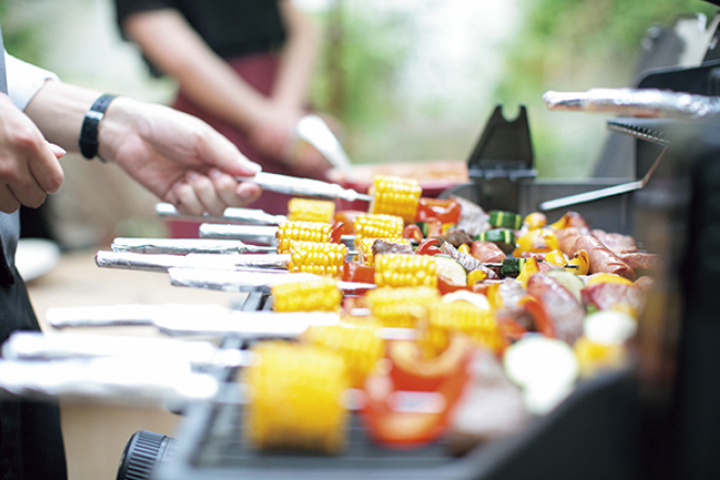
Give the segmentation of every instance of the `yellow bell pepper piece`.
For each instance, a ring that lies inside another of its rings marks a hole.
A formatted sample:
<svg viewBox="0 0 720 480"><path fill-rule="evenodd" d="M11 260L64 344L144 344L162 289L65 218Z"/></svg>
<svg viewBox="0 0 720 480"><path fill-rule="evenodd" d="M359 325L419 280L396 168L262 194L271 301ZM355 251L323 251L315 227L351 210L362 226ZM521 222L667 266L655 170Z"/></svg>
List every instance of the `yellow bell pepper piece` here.
<svg viewBox="0 0 720 480"><path fill-rule="evenodd" d="M606 273L598 273L600 274L595 274L589 277L586 286L590 286L601 283L616 283L620 284L633 285L632 281L626 278L616 274Z"/></svg>
<svg viewBox="0 0 720 480"><path fill-rule="evenodd" d="M520 257L524 253L546 253L559 249L559 243L555 234L550 228L538 228L540 229L530 230L515 241L517 246L513 253L514 257Z"/></svg>
<svg viewBox="0 0 720 480"><path fill-rule="evenodd" d="M518 281L525 287L526 287L528 279L534 274L539 273L539 269L536 257L531 257L526 260L520 273L516 279Z"/></svg>
<svg viewBox="0 0 720 480"><path fill-rule="evenodd" d="M588 253L584 250L580 250L575 253L574 257L567 262L567 265L577 266L565 269L572 271L578 275L587 275L589 268L589 258Z"/></svg>
<svg viewBox="0 0 720 480"><path fill-rule="evenodd" d="M547 223L547 219L545 215L539 212L533 212L525 217L524 222L530 230L532 230L544 227Z"/></svg>

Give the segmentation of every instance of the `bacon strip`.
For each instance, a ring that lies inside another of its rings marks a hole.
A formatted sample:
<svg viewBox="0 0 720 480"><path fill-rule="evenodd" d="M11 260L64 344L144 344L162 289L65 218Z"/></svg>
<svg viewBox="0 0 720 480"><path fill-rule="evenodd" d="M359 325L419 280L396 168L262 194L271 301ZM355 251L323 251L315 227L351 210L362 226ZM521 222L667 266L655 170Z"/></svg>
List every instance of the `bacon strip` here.
<svg viewBox="0 0 720 480"><path fill-rule="evenodd" d="M634 270L629 266L599 240L595 237L591 235L583 235L577 238L574 247L574 251L584 250L588 253L589 259L589 273L610 273L619 275L634 281L636 277Z"/></svg>

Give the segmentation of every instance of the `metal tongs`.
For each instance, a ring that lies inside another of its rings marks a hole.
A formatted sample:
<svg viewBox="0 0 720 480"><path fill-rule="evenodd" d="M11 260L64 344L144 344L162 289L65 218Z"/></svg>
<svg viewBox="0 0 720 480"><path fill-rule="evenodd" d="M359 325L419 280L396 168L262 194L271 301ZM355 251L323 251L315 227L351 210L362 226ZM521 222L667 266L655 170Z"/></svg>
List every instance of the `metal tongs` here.
<svg viewBox="0 0 720 480"><path fill-rule="evenodd" d="M334 168L346 174L350 174L351 163L349 158L338 140L323 119L317 115L309 114L301 118L296 125L296 135L317 149Z"/></svg>

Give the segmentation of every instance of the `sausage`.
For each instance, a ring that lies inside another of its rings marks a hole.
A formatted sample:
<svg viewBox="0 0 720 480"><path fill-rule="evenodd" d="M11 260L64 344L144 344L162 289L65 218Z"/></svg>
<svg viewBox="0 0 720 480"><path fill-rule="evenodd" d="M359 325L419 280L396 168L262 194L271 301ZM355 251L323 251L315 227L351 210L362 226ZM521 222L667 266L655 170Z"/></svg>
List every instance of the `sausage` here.
<svg viewBox="0 0 720 480"><path fill-rule="evenodd" d="M608 233L602 230L597 229L592 230L592 234L611 250L617 254L634 253L638 251L635 241L631 236L615 233Z"/></svg>
<svg viewBox="0 0 720 480"><path fill-rule="evenodd" d="M638 253L626 253L624 254L618 254L618 257L634 270L648 272L655 272L659 270L660 266L660 257L658 254Z"/></svg>
<svg viewBox="0 0 720 480"><path fill-rule="evenodd" d="M613 308L618 305L626 305L631 307L637 312L641 311L645 303L647 293L644 289L637 285L632 285L612 283L600 283L584 288L581 293L583 302L587 305L593 305L601 310L608 310Z"/></svg>
<svg viewBox="0 0 720 480"><path fill-rule="evenodd" d="M567 224L568 227L575 227L579 229L584 232L589 232L590 228L588 224L582 216L577 212L571 211L566 212Z"/></svg>
<svg viewBox="0 0 720 480"><path fill-rule="evenodd" d="M569 227L567 228L561 229L556 232L556 237L558 240L559 245L562 252L569 257L573 256L575 252L575 243L578 238L583 235L581 229L574 227Z"/></svg>
<svg viewBox="0 0 720 480"><path fill-rule="evenodd" d="M580 250L584 250L588 253L589 261L589 273L610 273L619 275L634 281L636 277L634 270L629 266L599 240L595 237L591 235L582 235L576 239L573 253Z"/></svg>
<svg viewBox="0 0 720 480"><path fill-rule="evenodd" d="M583 334L583 321L585 317L585 309L571 293L557 281L547 275L539 273L529 277L526 287L528 294L536 298L553 324L556 337L572 345Z"/></svg>
<svg viewBox="0 0 720 480"><path fill-rule="evenodd" d="M471 248L471 255L483 263L500 263L506 258L506 254L493 242L481 241L473 241Z"/></svg>

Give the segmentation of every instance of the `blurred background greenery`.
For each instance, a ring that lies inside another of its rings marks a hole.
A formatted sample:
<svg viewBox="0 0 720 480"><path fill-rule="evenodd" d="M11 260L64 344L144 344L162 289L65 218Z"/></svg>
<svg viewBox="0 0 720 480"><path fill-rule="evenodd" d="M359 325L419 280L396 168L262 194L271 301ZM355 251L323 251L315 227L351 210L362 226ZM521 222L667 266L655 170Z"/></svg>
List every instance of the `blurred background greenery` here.
<svg viewBox="0 0 720 480"><path fill-rule="evenodd" d="M595 87L629 87L641 50L640 43L648 28L657 23L669 25L677 15L695 11L712 18L717 7L700 0L509 0L499 2L469 0L295 0L316 18L325 40L312 95L318 108L336 115L346 125L345 145L354 162L363 163L467 158L496 103L504 105L506 116L513 118L519 104L527 105L539 172L543 177L582 177L589 174L607 135L603 117L589 114L547 112L541 100L545 90L584 90ZM174 85L149 78L133 47L120 41L109 0L0 0L6 48L20 57L57 71L64 80L156 101L169 101Z"/></svg>

